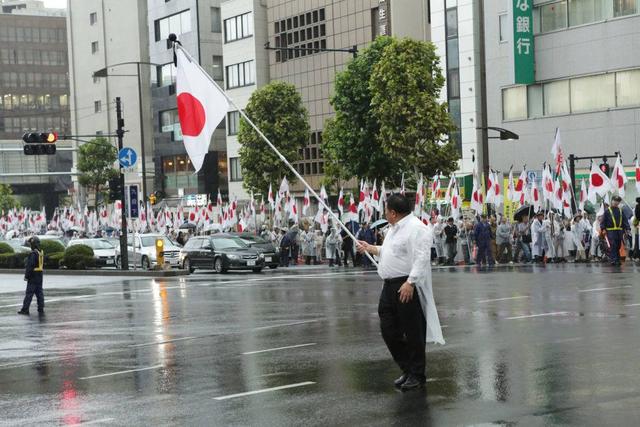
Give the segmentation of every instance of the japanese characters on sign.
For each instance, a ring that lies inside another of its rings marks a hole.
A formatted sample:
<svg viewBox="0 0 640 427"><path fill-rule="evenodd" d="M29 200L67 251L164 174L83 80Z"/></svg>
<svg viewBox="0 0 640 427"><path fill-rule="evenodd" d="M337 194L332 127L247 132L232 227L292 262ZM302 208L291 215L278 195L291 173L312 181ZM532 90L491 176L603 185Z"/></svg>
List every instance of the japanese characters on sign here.
<svg viewBox="0 0 640 427"><path fill-rule="evenodd" d="M379 0L378 15L378 26L379 24L378 33L380 35L391 35L390 3L390 0Z"/></svg>
<svg viewBox="0 0 640 427"><path fill-rule="evenodd" d="M513 0L514 38L513 36L514 52L514 66L515 84L531 84L535 82L535 61L534 48L533 25L533 0Z"/></svg>

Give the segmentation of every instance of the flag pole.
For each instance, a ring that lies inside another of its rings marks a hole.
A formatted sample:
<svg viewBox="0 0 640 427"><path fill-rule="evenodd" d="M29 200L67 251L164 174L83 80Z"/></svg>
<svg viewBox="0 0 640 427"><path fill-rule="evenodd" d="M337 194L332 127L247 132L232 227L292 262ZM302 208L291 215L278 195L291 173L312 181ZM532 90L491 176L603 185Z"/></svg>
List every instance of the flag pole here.
<svg viewBox="0 0 640 427"><path fill-rule="evenodd" d="M315 191L290 163L246 114L243 109L238 106L220 87L208 73L204 72L209 81L219 90L231 105L235 107L240 114L249 124L279 158L303 184L323 207L328 210L333 219L337 221L341 228L352 238L355 244L357 239L348 229L345 225L322 200ZM171 34L168 39L173 42L174 49L181 49L188 59L201 68L199 64L194 59L181 45L174 34ZM364 253L376 267L378 265L372 256L367 252Z"/></svg>

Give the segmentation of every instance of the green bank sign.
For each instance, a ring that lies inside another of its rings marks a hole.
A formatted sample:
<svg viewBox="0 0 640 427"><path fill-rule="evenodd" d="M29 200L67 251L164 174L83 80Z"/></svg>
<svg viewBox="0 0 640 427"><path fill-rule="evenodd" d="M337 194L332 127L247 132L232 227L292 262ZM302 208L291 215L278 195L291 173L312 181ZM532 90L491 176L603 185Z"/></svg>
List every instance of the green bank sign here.
<svg viewBox="0 0 640 427"><path fill-rule="evenodd" d="M515 84L531 84L535 82L534 53L533 20L533 0L513 0L514 50L514 58Z"/></svg>

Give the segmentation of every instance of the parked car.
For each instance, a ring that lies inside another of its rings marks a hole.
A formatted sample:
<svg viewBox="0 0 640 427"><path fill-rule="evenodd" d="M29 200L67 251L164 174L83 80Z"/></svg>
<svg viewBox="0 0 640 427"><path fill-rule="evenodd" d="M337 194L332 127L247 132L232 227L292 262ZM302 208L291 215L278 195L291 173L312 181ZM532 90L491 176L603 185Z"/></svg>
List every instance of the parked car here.
<svg viewBox="0 0 640 427"><path fill-rule="evenodd" d="M136 234L135 236L131 235L128 236L128 264L131 268L132 266L141 267L144 271L157 267L156 244L157 239L163 239L163 247L164 263L173 268L178 268L180 265L180 252L181 248L178 244L162 234ZM121 262L119 245L116 248L116 265L120 267Z"/></svg>
<svg viewBox="0 0 640 427"><path fill-rule="evenodd" d="M107 239L95 238L93 239L74 239L70 241L67 246L70 247L76 245L85 245L90 247L93 249L95 261L97 267L115 267L116 263L116 249Z"/></svg>
<svg viewBox="0 0 640 427"><path fill-rule="evenodd" d="M60 237L56 235L38 235L39 240L42 241L46 240L55 241L59 243L64 247L68 246L67 245L64 240ZM23 246L28 247L29 247L29 239L32 237L30 236L23 239Z"/></svg>
<svg viewBox="0 0 640 427"><path fill-rule="evenodd" d="M180 261L182 268L186 269L192 272L197 268L204 269L208 269L212 268L219 273L225 273L230 270L251 270L256 273L260 273L265 266L265 255L258 250L251 248L241 239L236 236L228 234L216 234L209 236L195 236L189 239L180 253Z"/></svg>
<svg viewBox="0 0 640 427"><path fill-rule="evenodd" d="M22 252L27 253L31 252L31 248L24 245L22 240L10 239L12 240L2 240L2 242L7 244L13 248L15 254L16 253L20 253Z"/></svg>
<svg viewBox="0 0 640 427"><path fill-rule="evenodd" d="M232 235L237 235L241 239L250 247L259 251L265 255L265 265L272 269L274 269L278 267L280 263L280 253L271 242L253 234L249 233L238 233Z"/></svg>

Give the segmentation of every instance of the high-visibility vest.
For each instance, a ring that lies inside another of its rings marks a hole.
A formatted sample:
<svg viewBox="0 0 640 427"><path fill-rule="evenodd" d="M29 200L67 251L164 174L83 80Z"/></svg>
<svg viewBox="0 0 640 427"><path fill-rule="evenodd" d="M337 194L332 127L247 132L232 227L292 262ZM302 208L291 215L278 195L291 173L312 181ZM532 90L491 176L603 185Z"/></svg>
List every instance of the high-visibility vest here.
<svg viewBox="0 0 640 427"><path fill-rule="evenodd" d="M38 250L37 252L38 254L38 263L36 267L34 268L34 272L41 272L43 271L44 261L44 256L43 251Z"/></svg>
<svg viewBox="0 0 640 427"><path fill-rule="evenodd" d="M617 222L612 209L613 208L609 207L609 212L611 216L613 224L613 227L611 227L607 228L607 231L621 231L622 229L622 213L620 210L620 217L619 222Z"/></svg>

